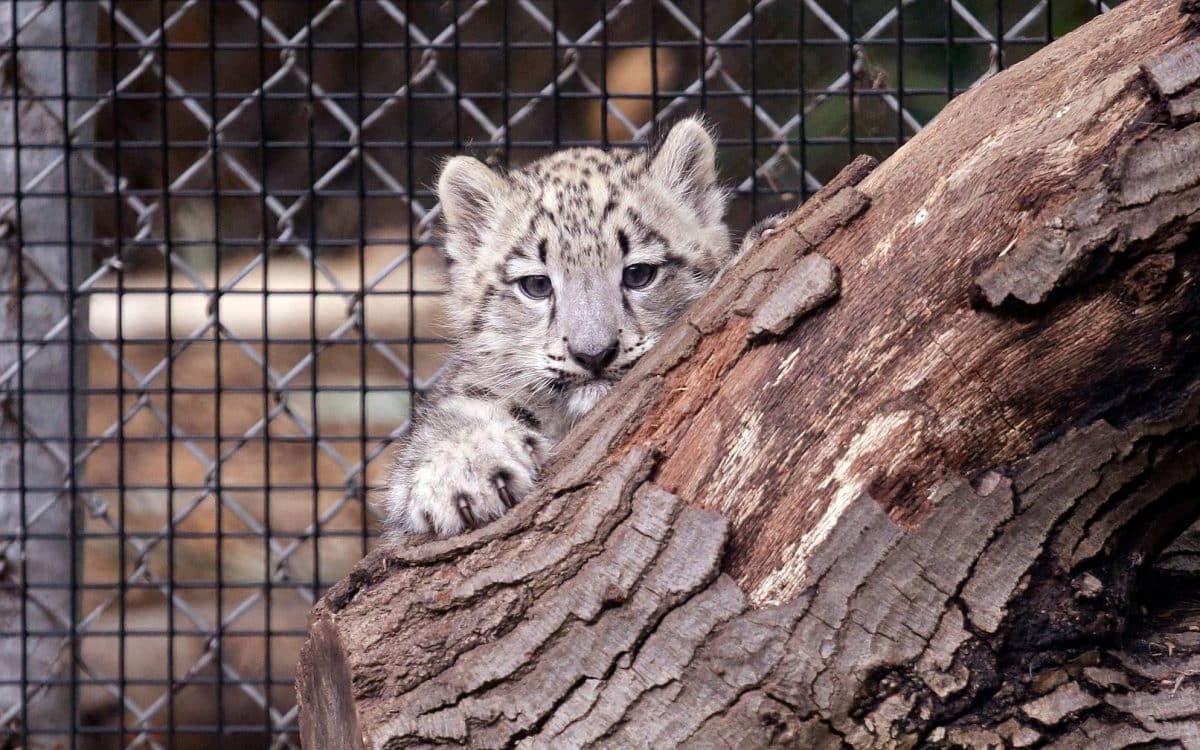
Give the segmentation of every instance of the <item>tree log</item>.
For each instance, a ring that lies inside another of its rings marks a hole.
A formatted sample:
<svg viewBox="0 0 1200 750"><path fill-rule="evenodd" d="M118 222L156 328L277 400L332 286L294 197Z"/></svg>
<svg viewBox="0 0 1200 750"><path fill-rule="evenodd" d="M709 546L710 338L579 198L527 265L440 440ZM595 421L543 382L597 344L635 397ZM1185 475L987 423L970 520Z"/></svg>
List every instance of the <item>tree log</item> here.
<svg viewBox="0 0 1200 750"><path fill-rule="evenodd" d="M1200 34L1186 6L1159 0L1133 0L952 102L937 120L879 168L859 159L742 258L557 450L539 494L485 529L446 540L376 549L316 605L298 679L302 733L308 748L395 748L444 744L538 747L1200 747L1200 569L1154 562L1200 513Z"/></svg>

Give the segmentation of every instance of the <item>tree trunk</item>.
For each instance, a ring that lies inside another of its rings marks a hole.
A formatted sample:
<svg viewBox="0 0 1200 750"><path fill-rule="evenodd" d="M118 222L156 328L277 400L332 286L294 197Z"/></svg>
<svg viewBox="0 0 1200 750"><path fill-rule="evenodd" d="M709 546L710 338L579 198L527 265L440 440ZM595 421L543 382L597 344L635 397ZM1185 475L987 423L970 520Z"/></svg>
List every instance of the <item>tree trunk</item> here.
<svg viewBox="0 0 1200 750"><path fill-rule="evenodd" d="M933 124L878 169L860 159L741 259L560 447L538 495L489 527L450 540L377 549L315 607L298 683L303 737L308 748L394 748L433 744L646 747L996 747L1200 746L1200 569L1180 554L1170 569L1155 562L1200 512L1200 31L1176 2L1134 0L952 102Z"/></svg>
<svg viewBox="0 0 1200 750"><path fill-rule="evenodd" d="M85 435L86 352L76 343L87 334L87 314L75 290L88 271L91 255L91 199L66 197L84 185L83 165L71 152L67 140L93 141L90 120L69 128L87 108L94 106L96 9L93 3L52 3L11 0L0 3L0 208L0 747L14 734L20 748L62 747L74 725L72 686L77 571L80 562L73 534L76 528L74 437Z"/></svg>

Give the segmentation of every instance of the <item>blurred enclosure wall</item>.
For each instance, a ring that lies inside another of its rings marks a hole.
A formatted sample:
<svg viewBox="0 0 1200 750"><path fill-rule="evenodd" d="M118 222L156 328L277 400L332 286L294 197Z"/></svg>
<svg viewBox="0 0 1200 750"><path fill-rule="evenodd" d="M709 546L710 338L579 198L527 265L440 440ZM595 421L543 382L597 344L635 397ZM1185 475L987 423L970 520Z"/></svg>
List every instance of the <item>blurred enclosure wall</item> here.
<svg viewBox="0 0 1200 750"><path fill-rule="evenodd" d="M721 175L737 192L729 217L736 232L768 214L794 206L858 153L885 157L918 132L950 98L1108 8L1095 0L729 0L432 1L238 0L172 2L100 0L95 43L57 49L57 55L95 54L96 82L71 87L71 201L88 203L95 218L90 265L69 291L90 317L72 314L49 338L75 335L88 365L86 434L66 435L75 467L57 502L76 502L80 517L71 588L80 598L60 636L67 656L51 679L68 685L78 717L46 730L66 746L86 748L297 748L292 676L309 606L373 544L376 518L368 500L384 478L390 444L404 433L411 405L438 375L437 201L430 191L441 159L466 151L497 165L520 164L560 147L584 144L643 147L659 128L700 109L719 129ZM0 2L0 51L7 64L39 51L23 32L42 13L80 0ZM19 79L4 83L5 116L18 118L48 102ZM13 731L47 678L28 672L0 677L22 688L25 706L0 706ZM37 174L25 174L20 186L0 186L0 208L9 215L38 191ZM8 371L4 398L24 397ZM20 291L5 291L10 304L25 302Z"/></svg>

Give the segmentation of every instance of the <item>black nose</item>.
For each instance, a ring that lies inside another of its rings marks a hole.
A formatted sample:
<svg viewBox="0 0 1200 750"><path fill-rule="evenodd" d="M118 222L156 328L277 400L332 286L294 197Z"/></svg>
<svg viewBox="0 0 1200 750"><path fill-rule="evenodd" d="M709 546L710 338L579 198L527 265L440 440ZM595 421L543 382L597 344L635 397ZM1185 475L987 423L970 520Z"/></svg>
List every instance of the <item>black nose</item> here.
<svg viewBox="0 0 1200 750"><path fill-rule="evenodd" d="M591 352L578 350L569 346L567 351L576 362L597 376L615 359L618 349L617 341L612 341L603 349Z"/></svg>

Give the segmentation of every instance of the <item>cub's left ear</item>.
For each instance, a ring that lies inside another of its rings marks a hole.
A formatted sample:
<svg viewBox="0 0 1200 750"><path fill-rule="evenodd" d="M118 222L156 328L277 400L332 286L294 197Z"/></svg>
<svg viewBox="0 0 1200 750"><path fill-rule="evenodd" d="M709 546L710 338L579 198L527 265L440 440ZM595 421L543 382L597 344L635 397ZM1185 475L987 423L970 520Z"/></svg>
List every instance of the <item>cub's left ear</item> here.
<svg viewBox="0 0 1200 750"><path fill-rule="evenodd" d="M449 261L472 261L481 251L480 244L484 230L493 220L497 211L497 204L507 187L503 177L478 160L468 156L455 156L445 163L438 180L437 191L448 231L447 241L443 251Z"/></svg>
<svg viewBox="0 0 1200 750"><path fill-rule="evenodd" d="M713 193L717 190L716 145L713 137L705 123L698 115L679 122L673 126L653 156L650 169L655 178L673 187L691 202L703 215L709 210ZM711 218L720 220L719 215Z"/></svg>

